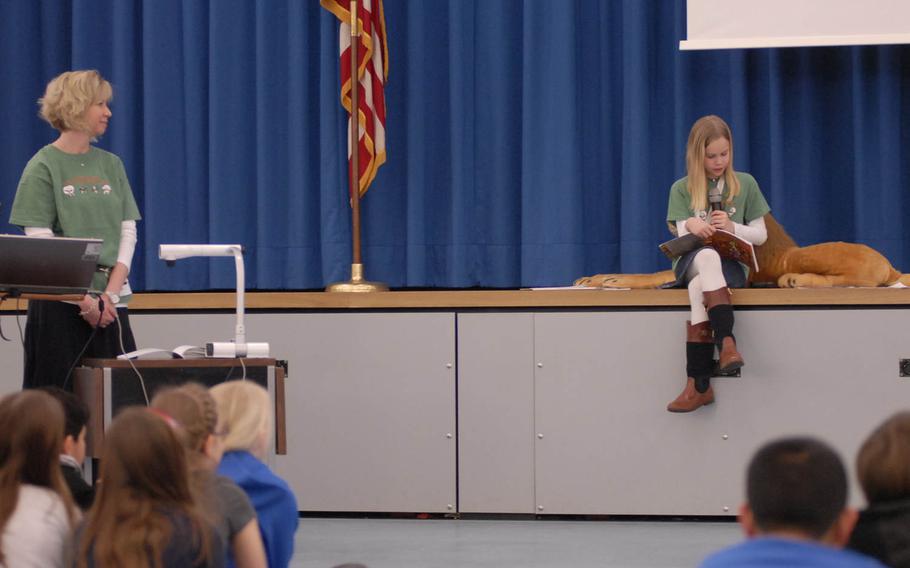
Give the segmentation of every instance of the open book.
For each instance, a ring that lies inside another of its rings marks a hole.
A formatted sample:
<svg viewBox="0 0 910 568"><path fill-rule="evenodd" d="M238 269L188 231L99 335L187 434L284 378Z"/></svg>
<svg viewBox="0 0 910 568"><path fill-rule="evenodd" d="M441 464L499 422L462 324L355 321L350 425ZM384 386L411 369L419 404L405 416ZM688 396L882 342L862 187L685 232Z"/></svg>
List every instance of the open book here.
<svg viewBox="0 0 910 568"><path fill-rule="evenodd" d="M205 348L191 345L179 345L172 350L168 350L157 348L143 348L127 353L119 355L117 359L140 359L144 360L155 359L185 359L204 358L206 355Z"/></svg>
<svg viewBox="0 0 910 568"><path fill-rule="evenodd" d="M738 261L750 267L756 273L759 269L753 244L725 230L718 230L710 237L704 240L692 233L670 240L659 245L660 250L671 260L704 246L709 246L717 250L721 257Z"/></svg>

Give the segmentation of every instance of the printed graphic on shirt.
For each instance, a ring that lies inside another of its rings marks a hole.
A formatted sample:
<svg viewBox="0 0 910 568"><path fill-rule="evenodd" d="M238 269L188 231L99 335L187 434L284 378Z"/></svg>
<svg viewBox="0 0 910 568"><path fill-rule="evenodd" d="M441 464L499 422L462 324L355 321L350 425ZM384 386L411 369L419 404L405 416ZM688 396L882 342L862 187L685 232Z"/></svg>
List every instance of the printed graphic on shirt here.
<svg viewBox="0 0 910 568"><path fill-rule="evenodd" d="M94 194L101 194L108 195L113 191L109 181L98 176L77 176L66 180L62 189L65 196L69 197L73 197L78 189L79 194L85 194L90 192Z"/></svg>

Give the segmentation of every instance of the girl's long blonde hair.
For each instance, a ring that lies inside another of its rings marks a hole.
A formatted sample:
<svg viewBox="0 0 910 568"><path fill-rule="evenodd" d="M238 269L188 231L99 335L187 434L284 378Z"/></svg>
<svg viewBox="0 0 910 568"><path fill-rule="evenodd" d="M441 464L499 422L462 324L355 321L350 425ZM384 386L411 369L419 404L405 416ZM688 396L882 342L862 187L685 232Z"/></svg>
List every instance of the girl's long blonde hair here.
<svg viewBox="0 0 910 568"><path fill-rule="evenodd" d="M740 184L734 169L733 139L731 129L724 120L715 115L709 115L700 118L694 123L690 131L686 151L687 187L690 194L690 208L694 211L702 211L708 209L707 186L707 179L704 163L706 147L719 138L724 138L730 143L729 156L729 162L724 175L725 184L728 190L727 204L740 192Z"/></svg>
<svg viewBox="0 0 910 568"><path fill-rule="evenodd" d="M225 430L224 445L225 451L241 450L250 452L259 459L264 459L268 447L267 443L273 432L274 422L268 391L253 381L233 380L214 385L210 391L217 404L217 412Z"/></svg>

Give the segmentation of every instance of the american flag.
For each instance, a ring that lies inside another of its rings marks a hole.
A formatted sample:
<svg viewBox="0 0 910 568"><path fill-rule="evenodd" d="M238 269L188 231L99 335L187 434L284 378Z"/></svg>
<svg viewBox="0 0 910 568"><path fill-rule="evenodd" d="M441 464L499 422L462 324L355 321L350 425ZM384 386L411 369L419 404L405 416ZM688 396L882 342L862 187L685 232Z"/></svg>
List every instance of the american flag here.
<svg viewBox="0 0 910 568"><path fill-rule="evenodd" d="M386 109L384 95L384 87L388 73L388 58L385 21L382 0L357 0L359 26L361 30L357 67L360 80L358 95L360 138L358 145L359 157L359 193L362 197L377 174L378 169L386 160L386 141L385 137ZM351 113L351 17L349 0L320 0L321 6L333 13L340 21L341 99L343 107ZM349 174L352 167L350 160L351 151L350 128L348 129Z"/></svg>

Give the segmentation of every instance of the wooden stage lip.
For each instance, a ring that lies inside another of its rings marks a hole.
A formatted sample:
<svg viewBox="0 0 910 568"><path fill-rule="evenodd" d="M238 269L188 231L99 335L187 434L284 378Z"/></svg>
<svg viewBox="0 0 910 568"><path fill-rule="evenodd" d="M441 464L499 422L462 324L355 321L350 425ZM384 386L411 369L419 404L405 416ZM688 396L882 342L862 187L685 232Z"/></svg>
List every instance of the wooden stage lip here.
<svg viewBox="0 0 910 568"><path fill-rule="evenodd" d="M566 308L629 307L651 308L688 306L688 296L685 290L596 290L514 290L400 291L366 293L290 292L254 292L246 294L245 306L247 310L265 309L288 310L355 309L362 310L377 309ZM734 289L734 305L745 306L883 306L910 305L910 289L876 288L833 288L829 289ZM132 310L159 310L234 309L235 294L228 292L198 293L137 293L130 304Z"/></svg>
<svg viewBox="0 0 910 568"><path fill-rule="evenodd" d="M683 289L657 290L548 289L544 290L457 290L435 291L398 291L367 293L321 292L247 292L245 299L246 310L267 309L271 310L418 309L478 309L593 308L603 307L644 308L683 307L688 305L688 295ZM741 306L789 307L808 306L910 306L910 288L854 288L798 289L754 288L734 290L734 304ZM131 310L179 310L234 309L236 296L231 292L175 292L171 293L136 293L130 303ZM0 311L16 311L16 300L7 300L0 305ZM23 309L27 306L23 300L18 306Z"/></svg>

